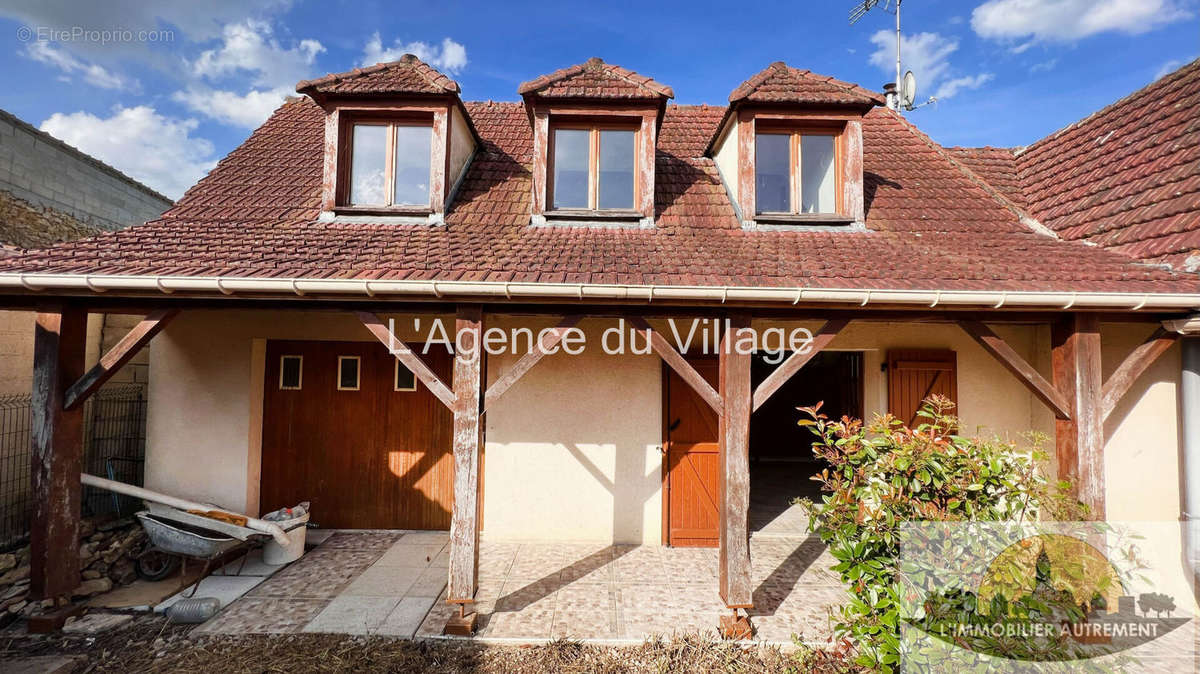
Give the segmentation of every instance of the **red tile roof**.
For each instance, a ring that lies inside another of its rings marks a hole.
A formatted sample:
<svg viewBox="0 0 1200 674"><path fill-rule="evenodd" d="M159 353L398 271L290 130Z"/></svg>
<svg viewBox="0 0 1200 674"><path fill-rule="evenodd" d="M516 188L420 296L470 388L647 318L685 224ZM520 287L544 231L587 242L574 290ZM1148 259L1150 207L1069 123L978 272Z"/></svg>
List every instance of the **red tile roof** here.
<svg viewBox="0 0 1200 674"><path fill-rule="evenodd" d="M780 61L773 63L744 82L730 93L729 100L731 104L746 101L761 103L790 103L865 106L883 105L886 101L882 95L865 89L855 84L844 82L837 79L790 67Z"/></svg>
<svg viewBox="0 0 1200 674"><path fill-rule="evenodd" d="M952 147L946 148L953 158L958 161L992 186L1004 196L1023 208L1026 202L1022 187L1017 177L1015 149L1005 148L997 148L988 146L979 148L961 147Z"/></svg>
<svg viewBox="0 0 1200 674"><path fill-rule="evenodd" d="M404 54L400 60L370 66L299 82L295 89L300 93L312 95L317 94L457 94L460 90L459 85L412 54Z"/></svg>
<svg viewBox="0 0 1200 674"><path fill-rule="evenodd" d="M606 64L596 56L583 63L565 68L521 84L517 92L523 96L533 96L546 98L650 99L673 98L674 94L671 88L652 79L614 64Z"/></svg>
<svg viewBox="0 0 1200 674"><path fill-rule="evenodd" d="M671 285L982 290L1200 292L1198 278L1137 264L1113 252L1035 234L969 174L948 160L947 152L892 111L877 108L864 119L867 231L748 231L741 228L713 162L703 151L726 110L722 107L668 105L658 140L655 228L530 227L532 140L528 118L522 103L466 103L483 141L442 226L317 221L322 167L323 110L305 98L286 104L162 217L141 227L0 260L0 272L20 272L316 278L477 280Z"/></svg>
<svg viewBox="0 0 1200 674"><path fill-rule="evenodd" d="M1200 268L1200 59L1135 93L1017 153L1016 170L1032 214L1065 239L1086 241L1142 260L1172 264L1190 269Z"/></svg>

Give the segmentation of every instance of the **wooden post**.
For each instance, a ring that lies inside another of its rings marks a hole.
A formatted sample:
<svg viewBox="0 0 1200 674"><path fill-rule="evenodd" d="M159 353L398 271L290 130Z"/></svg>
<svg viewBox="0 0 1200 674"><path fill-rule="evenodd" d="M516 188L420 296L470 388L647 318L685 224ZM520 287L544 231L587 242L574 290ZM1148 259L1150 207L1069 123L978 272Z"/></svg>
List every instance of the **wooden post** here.
<svg viewBox="0 0 1200 674"><path fill-rule="evenodd" d="M460 305L457 313L455 337L462 349L456 348L452 383L455 400L453 411L454 498L450 536L450 553L447 601L462 606L458 615L447 623L445 631L452 634L470 634L474 631L475 614L465 609L473 602L477 587L479 534L478 518L479 466L480 461L483 347L482 342L482 311L479 305Z"/></svg>
<svg viewBox="0 0 1200 674"><path fill-rule="evenodd" d="M737 353L737 330L750 327L750 317L746 314L731 315L721 342L719 361L719 386L723 409L719 424L720 500L719 563L719 585L721 598L728 608L735 609L752 607L752 597L748 519L750 490L748 444L752 401L751 394L751 354Z"/></svg>
<svg viewBox="0 0 1200 674"><path fill-rule="evenodd" d="M1052 325L1052 353L1054 385L1066 400L1070 408L1070 419L1056 418L1056 450L1059 478L1071 480L1080 501L1088 506L1092 519L1103 520L1105 516L1104 446L1102 396L1101 348L1098 316L1094 314L1073 314Z"/></svg>
<svg viewBox="0 0 1200 674"><path fill-rule="evenodd" d="M63 409L67 388L84 374L87 312L76 306L57 305L40 309L36 318L32 396L32 446L31 479L33 506L31 526L30 598L36 600L68 596L80 583L78 535L81 506L81 481L84 423L82 406L69 411Z"/></svg>

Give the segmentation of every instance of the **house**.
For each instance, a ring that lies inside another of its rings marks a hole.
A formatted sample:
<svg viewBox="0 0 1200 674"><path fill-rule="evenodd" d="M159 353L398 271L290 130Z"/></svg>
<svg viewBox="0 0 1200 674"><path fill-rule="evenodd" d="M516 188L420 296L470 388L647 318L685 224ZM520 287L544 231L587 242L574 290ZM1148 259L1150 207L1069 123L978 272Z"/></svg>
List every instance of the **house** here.
<svg viewBox="0 0 1200 674"><path fill-rule="evenodd" d="M326 527L444 529L451 531L448 601L464 606L447 630L469 630L480 540L583 540L718 548L720 588L732 632L753 602L748 541L758 508L784 508L812 471L794 407L823 401L831 414L891 413L911 422L922 398L936 392L956 400L963 428L1011 436L1034 428L1053 437L1056 466L1097 518L1177 520L1188 488L1179 461L1195 438L1196 389L1180 386L1197 372L1200 277L1061 236L1023 201L923 134L874 91L776 62L734 88L727 106L675 106L670 86L596 58L521 84L518 102L466 102L456 83L411 55L400 60L302 82L292 98L166 213L141 227L0 260L0 300L38 304L38 512L35 520L33 590L44 597L69 591L78 484L78 406L125 358L152 344L147 486L252 514L311 499L313 519ZM79 355L84 315L138 308L147 318L88 372ZM1159 552L1176 564L1182 541L1172 541Z"/></svg>

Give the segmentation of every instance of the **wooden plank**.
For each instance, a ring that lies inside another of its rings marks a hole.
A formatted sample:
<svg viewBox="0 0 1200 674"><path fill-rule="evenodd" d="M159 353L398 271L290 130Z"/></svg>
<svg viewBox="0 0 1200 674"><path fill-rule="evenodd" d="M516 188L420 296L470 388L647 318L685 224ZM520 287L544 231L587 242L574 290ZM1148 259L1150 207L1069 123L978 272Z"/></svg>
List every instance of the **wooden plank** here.
<svg viewBox="0 0 1200 674"><path fill-rule="evenodd" d="M1092 314L1073 314L1052 325L1052 355L1054 383L1069 403L1070 417L1056 419L1056 453L1059 477L1070 481L1079 500L1088 506L1092 519L1103 520L1105 516L1104 440L1101 407L1101 348L1098 316Z"/></svg>
<svg viewBox="0 0 1200 674"><path fill-rule="evenodd" d="M484 411L490 408L494 401L498 400L503 394L554 348L559 344L568 330L578 324L582 319L582 315L570 315L563 318L556 327L548 331L539 331L538 341L533 350L523 356L506 372L488 387L484 397Z"/></svg>
<svg viewBox="0 0 1200 674"><path fill-rule="evenodd" d="M736 331L750 326L750 317L746 314L731 315L720 349L719 380L723 412L720 417L720 485L719 586L721 598L728 608L748 608L753 607L748 522L750 492L749 471L749 435L752 400L750 384L751 368L751 354L740 354L733 347Z"/></svg>
<svg viewBox="0 0 1200 674"><path fill-rule="evenodd" d="M464 349L456 352L453 370L453 383L455 396L453 433L454 475L454 499L450 535L449 579L446 600L451 603L466 604L473 602L477 586L479 534L478 520L479 468L481 439L482 329L482 313L480 305L463 305L458 308L456 323L456 335L466 343L466 335L472 335L475 353L471 358Z"/></svg>
<svg viewBox="0 0 1200 674"><path fill-rule="evenodd" d="M894 349L887 352L887 388L888 412L893 416L910 427L916 426L921 419L918 415L925 400L935 394L947 398L957 407L958 403L957 388L957 357L955 351L944 349Z"/></svg>
<svg viewBox="0 0 1200 674"><path fill-rule="evenodd" d="M1144 373L1174 344L1180 335L1160 327L1144 342L1132 351L1103 384L1101 408L1103 412L1103 420L1107 420L1135 382Z"/></svg>
<svg viewBox="0 0 1200 674"><path fill-rule="evenodd" d="M797 351L792 354L759 384L753 395L753 410L756 410L773 395L797 372L814 357L824 349L849 322L849 319L835 319L826 322L814 335L811 347L808 351Z"/></svg>
<svg viewBox="0 0 1200 674"><path fill-rule="evenodd" d="M368 312L355 312L359 319L372 334L392 352L394 356L413 372L416 377L448 408L453 409L456 403L455 393L443 382L414 350L393 335L386 325L376 314Z"/></svg>
<svg viewBox="0 0 1200 674"><path fill-rule="evenodd" d="M172 321L180 312L176 309L164 309L150 313L124 336L119 342L100 358L99 362L83 376L72 384L66 393L65 408L70 410L81 404L105 383Z"/></svg>
<svg viewBox="0 0 1200 674"><path fill-rule="evenodd" d="M69 595L80 583L78 532L81 504L81 481L84 419L82 407L67 411L63 405L67 387L84 373L85 365L87 312L77 307L66 304L43 308L37 315L34 344L34 370L32 390L32 448L31 473L32 507L30 545L30 598L37 600Z"/></svg>
<svg viewBox="0 0 1200 674"><path fill-rule="evenodd" d="M692 388L711 407L720 415L723 411L721 397L718 393L664 337L652 328L642 317L629 317L629 322L637 329L644 332L654 352Z"/></svg>
<svg viewBox="0 0 1200 674"><path fill-rule="evenodd" d="M973 320L959 320L958 325L981 346L1022 382L1034 395L1051 409L1059 419L1070 419L1072 414L1069 402L1058 389L1018 354L1009 345L982 322Z"/></svg>

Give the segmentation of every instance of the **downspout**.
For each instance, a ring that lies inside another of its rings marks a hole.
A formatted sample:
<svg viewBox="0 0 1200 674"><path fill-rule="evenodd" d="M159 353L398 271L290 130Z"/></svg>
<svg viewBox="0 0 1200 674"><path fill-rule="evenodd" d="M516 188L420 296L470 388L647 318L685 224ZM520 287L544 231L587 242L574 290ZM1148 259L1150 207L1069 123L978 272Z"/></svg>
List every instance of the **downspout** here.
<svg viewBox="0 0 1200 674"><path fill-rule="evenodd" d="M1200 315L1195 315L1187 319L1164 321L1164 328L1180 333L1181 361L1181 372L1179 394L1179 408L1181 433L1180 456L1182 478L1181 491L1181 533L1185 572L1190 574L1194 592L1200 602Z"/></svg>

